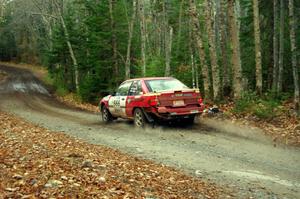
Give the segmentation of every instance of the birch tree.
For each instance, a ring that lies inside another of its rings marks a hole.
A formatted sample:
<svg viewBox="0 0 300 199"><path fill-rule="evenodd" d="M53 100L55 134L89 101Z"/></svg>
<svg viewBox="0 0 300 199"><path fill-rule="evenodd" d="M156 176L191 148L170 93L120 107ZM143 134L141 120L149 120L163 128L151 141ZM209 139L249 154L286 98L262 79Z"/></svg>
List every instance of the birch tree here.
<svg viewBox="0 0 300 199"><path fill-rule="evenodd" d="M263 94L262 93L262 68L261 51L260 32L260 28L259 9L259 5L258 0L253 0L253 4L254 22L254 28L255 46L255 53L256 71L256 90L259 95Z"/></svg>
<svg viewBox="0 0 300 199"><path fill-rule="evenodd" d="M205 0L206 18L206 27L208 35L209 49L210 58L212 70L213 91L213 99L215 100L219 98L220 98L220 81L219 68L217 59L217 55L215 33L213 29L212 18L212 6L213 8L212 1L210 0Z"/></svg>
<svg viewBox="0 0 300 199"><path fill-rule="evenodd" d="M138 2L139 10L138 8L140 24L141 40L141 52L142 70L142 76L146 77L146 32L145 15L144 4L144 0L139 0Z"/></svg>
<svg viewBox="0 0 300 199"><path fill-rule="evenodd" d="M223 69L223 91L225 95L229 94L224 90L230 90L231 85L230 84L230 77L229 72L230 70L228 60L227 45L228 41L227 36L227 31L226 27L227 21L227 16L226 12L227 8L227 0L220 0L220 18L219 16L220 22L220 39L221 57L221 61Z"/></svg>
<svg viewBox="0 0 300 199"><path fill-rule="evenodd" d="M229 29L232 52L231 61L233 69L233 83L234 97L236 98L240 98L243 90L242 85L242 70L241 66L240 49L240 44L238 30L237 21L235 13L234 4L235 0L228 0L228 13Z"/></svg>
<svg viewBox="0 0 300 199"><path fill-rule="evenodd" d="M296 37L296 19L294 15L294 0L289 0L289 17L290 37L290 41L292 56L292 66L293 70L294 90L294 97L295 109L299 117L300 115L300 107L299 83L300 85L299 78L299 70L298 72L299 66L297 66L297 56Z"/></svg>
<svg viewBox="0 0 300 199"><path fill-rule="evenodd" d="M69 31L66 25L63 15L63 11L62 4L61 5L55 0L54 3L57 9L58 19L59 19L63 29L66 43L68 47L69 53L73 64L75 79L75 85L77 93L79 93L79 79L78 62L74 52L73 47L70 40Z"/></svg>
<svg viewBox="0 0 300 199"><path fill-rule="evenodd" d="M5 0L0 0L0 22L1 22L4 15L5 4Z"/></svg>
<svg viewBox="0 0 300 199"><path fill-rule="evenodd" d="M163 45L164 43L165 57L165 76L170 76L171 71L170 67L171 57L172 48L173 34L173 29L169 24L169 17L167 13L167 6L165 0L163 0L162 2L162 6L163 14L162 12L163 18L163 28L162 26L164 36L164 40Z"/></svg>
<svg viewBox="0 0 300 199"><path fill-rule="evenodd" d="M128 34L127 51L126 55L125 70L125 75L126 79L128 79L130 78L130 74L131 56L131 48L133 33L134 29L134 25L136 18L136 0L133 0L133 7L132 16L131 18L129 23L128 21Z"/></svg>
<svg viewBox="0 0 300 199"><path fill-rule="evenodd" d="M117 42L116 31L114 15L115 0L109 0L109 7L110 19L110 23L111 27L112 35L111 39L112 47L113 56L112 56L114 68L114 74L117 78L119 76L119 72L117 56Z"/></svg>
<svg viewBox="0 0 300 199"><path fill-rule="evenodd" d="M165 76L170 76L171 71L170 66L171 58L172 46L173 30L173 29L170 25L169 30L169 35L168 33L166 37L165 48L165 61L166 59L165 64L166 62L165 71Z"/></svg>
<svg viewBox="0 0 300 199"><path fill-rule="evenodd" d="M278 29L279 31L278 22L278 0L273 0L273 80L272 87L273 91L277 92L279 90L277 89L278 83L278 69L279 71L278 64Z"/></svg>
<svg viewBox="0 0 300 199"><path fill-rule="evenodd" d="M192 25L191 18L189 21L189 47L190 57L190 61L192 73L192 84L193 88L199 88L198 74L198 70L196 65L195 62L195 58L194 54L195 54L194 42L192 26L191 23Z"/></svg>
<svg viewBox="0 0 300 199"><path fill-rule="evenodd" d="M196 41L196 45L198 49L199 56L200 62L202 69L202 75L204 86L205 98L210 99L211 97L211 92L210 90L211 86L209 81L209 77L208 66L206 63L205 56L205 52L202 37L201 39L200 28L199 19L197 10L195 2L195 0L189 0L190 9L190 13L192 22L192 30Z"/></svg>
<svg viewBox="0 0 300 199"><path fill-rule="evenodd" d="M180 48L180 44L182 32L182 20L184 12L183 8L184 0L181 0L180 5L179 11L178 24L178 28L177 41L178 45L177 43L176 55L180 54L179 53Z"/></svg>
<svg viewBox="0 0 300 199"><path fill-rule="evenodd" d="M278 73L277 90L278 92L282 92L282 88L283 74L283 64L284 54L284 20L285 18L284 13L285 15L284 10L285 6L284 5L285 0L280 0L280 25L279 42L279 68Z"/></svg>

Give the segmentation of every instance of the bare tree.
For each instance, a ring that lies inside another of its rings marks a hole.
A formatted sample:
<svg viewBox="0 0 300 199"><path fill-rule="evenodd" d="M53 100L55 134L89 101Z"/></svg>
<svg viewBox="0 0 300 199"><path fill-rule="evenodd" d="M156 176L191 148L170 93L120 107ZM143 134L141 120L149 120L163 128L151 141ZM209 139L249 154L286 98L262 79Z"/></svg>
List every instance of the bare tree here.
<svg viewBox="0 0 300 199"><path fill-rule="evenodd" d="M53 26L55 25L55 21L58 20L57 14L55 13L54 12L54 5L52 1L46 1L36 0L32 0L32 1L34 5L37 9L39 13L30 13L33 15L39 15L41 18L43 22L43 27L44 25L47 34L45 35L47 39L46 42L47 42L47 46L49 46L49 50L52 51L53 47Z"/></svg>
<svg viewBox="0 0 300 199"><path fill-rule="evenodd" d="M255 49L256 73L256 90L259 95L263 94L262 93L262 70L261 51L260 32L260 28L259 9L259 5L258 0L253 0L253 4L254 20L254 27L255 45Z"/></svg>
<svg viewBox="0 0 300 199"><path fill-rule="evenodd" d="M300 104L299 85L300 84L299 79L298 71L299 65L297 68L297 56L296 37L296 20L294 12L294 0L289 0L289 17L290 35L290 40L292 56L293 77L294 81L294 95L295 109L298 115L300 115Z"/></svg>
<svg viewBox="0 0 300 199"><path fill-rule="evenodd" d="M0 23L4 15L5 4L5 0L0 0Z"/></svg>
<svg viewBox="0 0 300 199"><path fill-rule="evenodd" d="M166 62L165 71L165 76L170 76L171 71L170 70L171 55L172 49L172 43L173 33L173 29L170 25L169 30L169 34L166 38L165 47L165 61L166 59L165 64Z"/></svg>
<svg viewBox="0 0 300 199"><path fill-rule="evenodd" d="M242 86L242 72L240 54L240 43L239 38L237 21L235 13L234 4L235 0L228 0L228 12L229 28L230 38L232 46L232 55L231 59L233 70L233 81L234 97L238 99L241 95L243 89Z"/></svg>
<svg viewBox="0 0 300 199"><path fill-rule="evenodd" d="M170 25L169 27L169 22L168 18L166 1L164 0L162 2L162 12L163 24L162 28L164 37L163 46L164 44L165 58L165 76L170 76L171 71L170 70L171 55L172 49L173 31L173 29Z"/></svg>
<svg viewBox="0 0 300 199"><path fill-rule="evenodd" d="M205 52L202 37L201 39L200 28L199 19L197 10L195 2L195 0L189 0L190 9L190 13L192 22L192 27L194 38L195 36L196 43L198 50L200 62L202 69L202 76L204 84L204 90L205 98L210 99L211 97L211 92L210 87L211 89L209 78L208 66L206 63L205 56Z"/></svg>
<svg viewBox="0 0 300 199"><path fill-rule="evenodd" d="M195 54L193 39L194 41L193 36L192 28L191 21L191 20L189 20L189 44L190 60L192 72L192 82L193 88L199 88L198 81L195 79L197 79L196 75L197 75L196 69L197 70L195 66L195 61L194 54Z"/></svg>
<svg viewBox="0 0 300 199"><path fill-rule="evenodd" d="M208 35L209 49L210 58L211 62L212 71L213 91L213 99L215 100L219 98L220 98L220 79L219 68L217 58L216 43L215 34L213 29L212 18L212 6L213 8L212 1L210 0L205 0L206 18L206 27Z"/></svg>
<svg viewBox="0 0 300 199"><path fill-rule="evenodd" d="M230 80L230 70L228 60L227 45L228 41L227 34L227 30L226 26L227 22L227 16L226 12L227 8L227 0L219 0L221 1L220 6L220 15L219 20L220 18L220 39L221 57L221 61L223 69L223 91L225 95L230 94L227 92L225 92L225 88L227 91L231 87Z"/></svg>
<svg viewBox="0 0 300 199"><path fill-rule="evenodd" d="M146 32L145 15L144 4L144 0L139 0L138 3L139 10L138 8L140 24L141 40L141 49L142 67L142 75L145 76L146 76Z"/></svg>
<svg viewBox="0 0 300 199"><path fill-rule="evenodd" d="M131 48L133 33L134 29L134 25L136 16L136 0L133 0L133 7L132 16L129 23L128 24L128 35L127 50L125 66L125 71L126 79L129 79L130 77L130 72L131 56Z"/></svg>
<svg viewBox="0 0 300 199"><path fill-rule="evenodd" d="M284 17L285 19L284 12L284 4L285 0L280 0L280 26L279 43L279 64L278 79L277 86L278 92L281 92L282 90L283 72L283 68L284 50Z"/></svg>
<svg viewBox="0 0 300 199"><path fill-rule="evenodd" d="M113 74L117 77L119 76L119 72L117 56L117 42L115 26L114 14L115 0L109 0L109 6L110 20L112 35L111 41L112 43L112 48L113 54L112 59L113 57L114 73L116 74Z"/></svg>
<svg viewBox="0 0 300 199"><path fill-rule="evenodd" d="M178 45L177 43L176 55L180 54L179 53L180 47L180 43L182 32L182 17L184 12L183 8L184 0L181 0L180 5L179 15L178 20L178 28L177 41Z"/></svg>
<svg viewBox="0 0 300 199"><path fill-rule="evenodd" d="M56 7L57 11L58 19L59 19L63 29L66 43L67 44L70 56L73 63L74 70L75 76L75 85L77 93L79 92L79 77L78 64L77 59L74 52L73 47L70 40L69 31L65 23L65 21L63 15L63 4L60 3L62 2L57 2L57 0L53 0L54 3Z"/></svg>
<svg viewBox="0 0 300 199"><path fill-rule="evenodd" d="M279 31L278 22L278 0L273 0L273 80L272 87L273 91L277 92L278 91L277 87L278 81L278 44L278 29Z"/></svg>

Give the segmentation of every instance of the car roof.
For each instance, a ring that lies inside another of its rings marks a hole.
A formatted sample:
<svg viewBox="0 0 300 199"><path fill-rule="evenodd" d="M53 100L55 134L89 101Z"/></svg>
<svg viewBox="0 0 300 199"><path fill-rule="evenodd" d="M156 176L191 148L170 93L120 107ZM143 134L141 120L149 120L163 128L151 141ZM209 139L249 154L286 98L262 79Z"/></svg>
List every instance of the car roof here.
<svg viewBox="0 0 300 199"><path fill-rule="evenodd" d="M152 80L167 79L175 79L172 77L144 77L140 78L137 78L125 80L128 81L143 80Z"/></svg>

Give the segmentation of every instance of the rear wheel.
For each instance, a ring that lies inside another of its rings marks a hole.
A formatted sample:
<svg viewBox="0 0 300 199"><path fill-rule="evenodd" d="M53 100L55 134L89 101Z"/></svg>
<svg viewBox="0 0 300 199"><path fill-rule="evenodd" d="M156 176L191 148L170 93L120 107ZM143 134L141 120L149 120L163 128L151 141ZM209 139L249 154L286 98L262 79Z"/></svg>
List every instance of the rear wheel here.
<svg viewBox="0 0 300 199"><path fill-rule="evenodd" d="M112 121L113 119L112 115L111 114L107 108L105 107L103 107L101 113L102 111L102 121L106 123L108 123Z"/></svg>
<svg viewBox="0 0 300 199"><path fill-rule="evenodd" d="M142 127L142 128L146 126L147 122L146 118L142 110L138 108L136 110L135 108L134 115L134 123L136 127Z"/></svg>

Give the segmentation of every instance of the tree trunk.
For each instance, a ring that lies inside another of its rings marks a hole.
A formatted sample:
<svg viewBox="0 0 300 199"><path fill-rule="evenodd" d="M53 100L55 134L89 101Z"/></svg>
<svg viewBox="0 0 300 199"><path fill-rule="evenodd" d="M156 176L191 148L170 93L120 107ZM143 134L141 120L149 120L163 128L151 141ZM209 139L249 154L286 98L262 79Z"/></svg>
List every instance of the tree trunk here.
<svg viewBox="0 0 300 199"><path fill-rule="evenodd" d="M79 78L78 63L75 55L74 52L72 45L70 41L70 38L69 33L64 20L63 15L63 1L57 2L58 1L53 1L57 9L59 18L61 22L61 24L63 28L66 41L69 51L71 59L73 63L74 70L75 76L75 82L76 92L79 93Z"/></svg>
<svg viewBox="0 0 300 199"><path fill-rule="evenodd" d="M142 68L142 76L146 76L146 43L146 34L145 19L144 4L144 0L140 0L138 1L139 5L139 13L140 23L141 41L141 50Z"/></svg>
<svg viewBox="0 0 300 199"><path fill-rule="evenodd" d="M279 64L278 79L277 86L278 92L282 92L282 88L283 74L283 68L284 50L284 16L284 4L285 0L280 0L280 30L279 47Z"/></svg>
<svg viewBox="0 0 300 199"><path fill-rule="evenodd" d="M260 28L259 9L259 5L258 0L253 0L253 4L254 20L254 27L255 45L255 49L256 73L256 90L259 95L263 94L262 93L262 68L261 51L260 32Z"/></svg>
<svg viewBox="0 0 300 199"><path fill-rule="evenodd" d="M180 45L182 30L182 22L183 10L183 6L184 0L181 0L180 5L179 15L178 24L178 29L177 42L177 46L176 53L177 57L179 55L180 47L181 47Z"/></svg>
<svg viewBox="0 0 300 199"><path fill-rule="evenodd" d="M211 99L210 85L209 78L208 66L207 66L205 58L205 52L203 42L201 37L199 23L199 19L196 7L195 0L189 0L190 6L190 13L192 21L192 27L194 38L195 36L196 43L198 50L199 55L200 63L202 67L202 75L204 86L204 90L205 98L210 99Z"/></svg>
<svg viewBox="0 0 300 199"><path fill-rule="evenodd" d="M221 4L220 0L213 0L213 4L214 4L212 11L212 16L214 20L213 26L215 35L215 44L217 51L217 57L221 56L220 55L220 8ZM220 82L220 87L222 87L222 82Z"/></svg>
<svg viewBox="0 0 300 199"><path fill-rule="evenodd" d="M136 16L136 0L133 0L133 11L131 19L129 24L128 25L128 31L129 31L127 48L127 52L125 66L125 73L126 79L128 79L130 78L130 74L131 54L131 48L133 33L134 29L134 25Z"/></svg>
<svg viewBox="0 0 300 199"><path fill-rule="evenodd" d="M191 20L189 20L190 24L189 22L189 48L190 56L191 60L190 60L192 72L192 82L193 88L198 88L199 88L197 83L197 87L196 86L195 71L195 67L194 52L193 37L193 35L191 27Z"/></svg>
<svg viewBox="0 0 300 199"><path fill-rule="evenodd" d="M278 0L273 0L273 79L272 88L274 92L278 92L278 72L279 68L278 67L278 29L279 31L278 22Z"/></svg>
<svg viewBox="0 0 300 199"><path fill-rule="evenodd" d="M2 21L2 19L4 16L4 1L2 0L0 0L0 21Z"/></svg>
<svg viewBox="0 0 300 199"><path fill-rule="evenodd" d="M230 81L230 70L228 62L228 58L227 45L228 42L226 29L227 19L226 9L227 11L227 0L221 0L220 11L220 37L221 57L221 61L223 68L223 93L225 96L229 95L229 91L231 86ZM226 89L226 93L225 91Z"/></svg>
<svg viewBox="0 0 300 199"><path fill-rule="evenodd" d="M75 83L77 94L79 91L79 80L78 63L74 53L73 48L70 41L68 30L66 26L62 15L60 13L60 17L59 15L61 22L64 32L65 36L67 45L69 50L70 56L72 60L74 68L75 76Z"/></svg>
<svg viewBox="0 0 300 199"><path fill-rule="evenodd" d="M295 109L299 117L300 115L300 103L299 86L300 82L299 81L298 71L299 65L297 68L297 56L296 37L296 19L294 15L294 0L289 0L289 17L290 35L290 39L292 58L293 75L294 83L294 97Z"/></svg>
<svg viewBox="0 0 300 199"><path fill-rule="evenodd" d="M195 56L195 49L194 36L193 32L192 19L189 19L189 40L190 46L189 44L191 55L191 61L192 69L194 70L193 75L193 82L194 80L193 86L199 89L199 69L197 63L196 65Z"/></svg>
<svg viewBox="0 0 300 199"><path fill-rule="evenodd" d="M212 14L211 16L212 8L212 4L211 0L205 0L206 18L206 26L208 35L209 49L211 63L212 71L213 92L213 100L218 100L216 99L220 98L220 81L219 68L217 60L217 53L215 43L215 34L213 30L212 21Z"/></svg>
<svg viewBox="0 0 300 199"><path fill-rule="evenodd" d="M240 43L239 39L237 21L235 13L234 4L234 0L228 0L228 12L229 28L230 38L232 46L232 55L231 59L233 70L233 83L234 97L236 98L240 98L243 90L242 85L242 72L240 54Z"/></svg>
<svg viewBox="0 0 300 199"><path fill-rule="evenodd" d="M170 65L171 60L172 46L173 30L173 29L170 25L169 31L169 35L167 37L166 44L165 42L166 47L165 52L166 56L165 60L166 60L165 72L165 76L167 77L170 76L171 72Z"/></svg>
<svg viewBox="0 0 300 199"><path fill-rule="evenodd" d="M113 13L115 5L115 0L109 0L109 4L110 22L112 34L111 43L112 41L112 47L113 57L112 55L114 70L114 74L116 78L119 77L119 72L117 56L117 42L115 26L114 13Z"/></svg>

